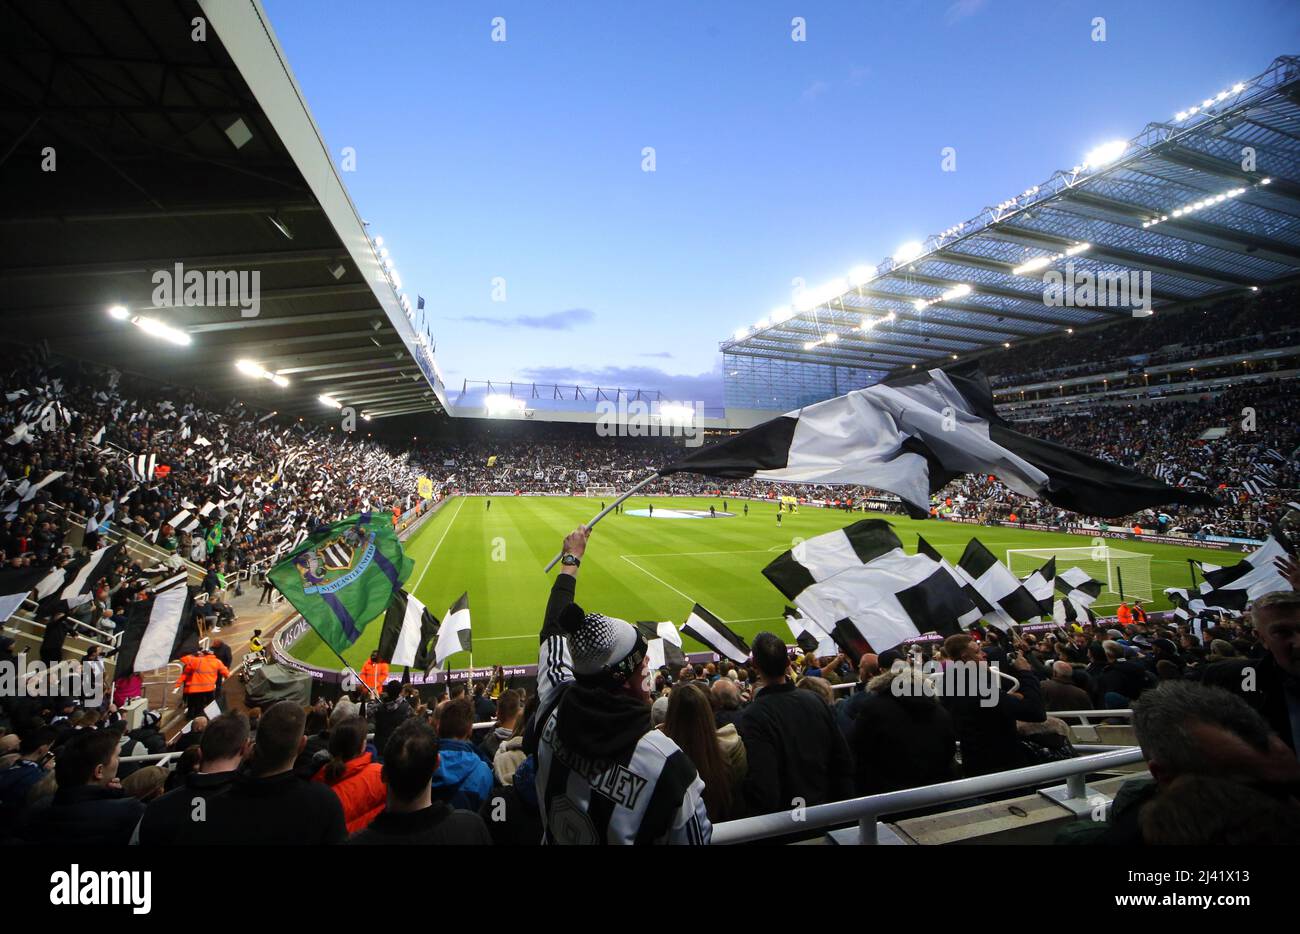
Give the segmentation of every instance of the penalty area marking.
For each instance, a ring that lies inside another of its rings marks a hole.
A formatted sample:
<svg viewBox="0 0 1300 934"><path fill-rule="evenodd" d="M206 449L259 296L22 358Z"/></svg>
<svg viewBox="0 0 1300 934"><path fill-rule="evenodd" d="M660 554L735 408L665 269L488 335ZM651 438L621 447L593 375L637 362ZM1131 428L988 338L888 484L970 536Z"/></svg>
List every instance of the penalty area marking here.
<svg viewBox="0 0 1300 934"><path fill-rule="evenodd" d="M631 560L630 556L622 555L621 558L656 581L694 604L698 601L668 583ZM722 620L727 623L740 623L766 621L783 619L782 615L751 618Z"/></svg>
<svg viewBox="0 0 1300 934"><path fill-rule="evenodd" d="M627 562L662 585L676 593L693 604L698 601L659 578L651 572L642 567L626 555L620 555L621 559Z"/></svg>

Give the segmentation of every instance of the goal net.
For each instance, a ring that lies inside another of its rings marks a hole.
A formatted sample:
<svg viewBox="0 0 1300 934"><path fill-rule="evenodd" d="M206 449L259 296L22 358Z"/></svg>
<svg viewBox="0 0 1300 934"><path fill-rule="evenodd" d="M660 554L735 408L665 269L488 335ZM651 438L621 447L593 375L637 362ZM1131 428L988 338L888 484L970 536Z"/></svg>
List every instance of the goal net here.
<svg viewBox="0 0 1300 934"><path fill-rule="evenodd" d="M1098 545L1089 547L1024 549L1011 549L1007 551L1006 565L1017 577L1024 578L1054 557L1058 575L1071 567L1078 567L1103 585L1104 589L1098 600L1098 606L1118 605L1122 596L1126 600L1139 599L1150 601L1153 597L1149 554L1115 548L1108 545Z"/></svg>
<svg viewBox="0 0 1300 934"><path fill-rule="evenodd" d="M596 497L614 497L617 495L613 486L605 485L588 485L585 489L585 495Z"/></svg>

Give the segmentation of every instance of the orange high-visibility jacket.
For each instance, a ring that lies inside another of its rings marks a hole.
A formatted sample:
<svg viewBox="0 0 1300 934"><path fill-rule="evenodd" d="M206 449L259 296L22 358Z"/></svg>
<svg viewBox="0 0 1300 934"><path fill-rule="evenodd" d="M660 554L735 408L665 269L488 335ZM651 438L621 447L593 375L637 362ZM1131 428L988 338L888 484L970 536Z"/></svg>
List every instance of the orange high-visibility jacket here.
<svg viewBox="0 0 1300 934"><path fill-rule="evenodd" d="M1133 615L1132 610L1127 603L1121 603L1118 608L1117 615L1118 622L1122 625L1126 626L1133 622Z"/></svg>
<svg viewBox="0 0 1300 934"><path fill-rule="evenodd" d="M361 673L361 681L366 685L377 695L381 692L383 687L389 679L389 663L381 660L378 664L368 659L363 666Z"/></svg>
<svg viewBox="0 0 1300 934"><path fill-rule="evenodd" d="M229 678L230 673L226 665L214 655L187 655L180 659L184 670L175 683L176 686L184 685L184 694L214 692L216 688L218 675Z"/></svg>

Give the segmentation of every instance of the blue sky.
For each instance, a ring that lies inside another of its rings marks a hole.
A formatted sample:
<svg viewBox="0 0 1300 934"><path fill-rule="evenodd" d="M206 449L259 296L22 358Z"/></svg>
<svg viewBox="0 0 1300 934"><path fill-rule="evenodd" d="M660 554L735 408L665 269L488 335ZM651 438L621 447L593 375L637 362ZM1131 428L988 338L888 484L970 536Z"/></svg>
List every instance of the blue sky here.
<svg viewBox="0 0 1300 934"><path fill-rule="evenodd" d="M336 160L345 146L356 148L357 170L342 176L362 215L389 246L408 293L424 295L448 388L458 391L463 379L560 381L663 390L673 397L718 404L721 396L719 340L788 301L795 276L813 285L889 255L898 244L937 232L1076 163L1096 143L1126 136L1264 68L1278 55L1300 52L1300 4L1279 0L1252 3L1070 0L875 0L868 2L408 2L404 0L263 0L274 28ZM941 171L941 149L957 150L957 171ZM492 42L493 17L504 17L506 42ZM806 22L806 42L791 41L794 16ZM1092 41L1093 18L1105 18L1106 42ZM643 171L643 148L655 150L655 172ZM494 301L494 280L504 280L504 301Z"/></svg>

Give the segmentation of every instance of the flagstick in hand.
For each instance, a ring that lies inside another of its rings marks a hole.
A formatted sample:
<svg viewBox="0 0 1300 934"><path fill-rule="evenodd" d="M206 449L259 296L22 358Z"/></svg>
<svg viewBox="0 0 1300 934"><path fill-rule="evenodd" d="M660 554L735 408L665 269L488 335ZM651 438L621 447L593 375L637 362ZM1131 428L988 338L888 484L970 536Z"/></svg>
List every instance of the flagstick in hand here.
<svg viewBox="0 0 1300 934"><path fill-rule="evenodd" d="M602 510L589 522L585 524L585 528L589 530L607 514L642 488L660 476L659 472L656 471L645 478L615 500ZM544 573L548 573L564 555L562 550L545 566Z"/></svg>

